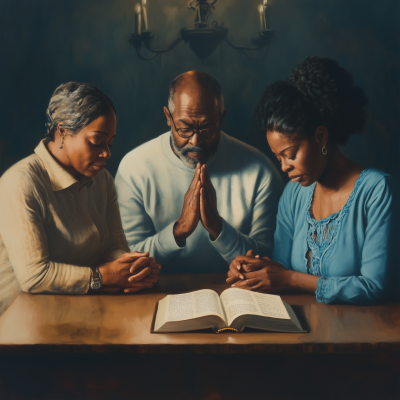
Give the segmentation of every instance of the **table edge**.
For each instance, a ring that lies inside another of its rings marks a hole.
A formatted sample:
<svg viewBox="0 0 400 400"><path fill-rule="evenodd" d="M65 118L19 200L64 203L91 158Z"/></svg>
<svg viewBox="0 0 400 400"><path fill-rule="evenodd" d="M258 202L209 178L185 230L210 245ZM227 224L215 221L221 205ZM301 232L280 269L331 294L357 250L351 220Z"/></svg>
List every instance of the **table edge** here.
<svg viewBox="0 0 400 400"><path fill-rule="evenodd" d="M309 353L322 354L373 353L400 352L400 342L377 342L375 343L324 343L302 344L186 344L153 344L149 345L121 344L92 345L84 344L4 344L0 344L0 354L4 355L9 354L34 354L38 353L57 354L120 354L124 353L133 354L227 354L304 354Z"/></svg>

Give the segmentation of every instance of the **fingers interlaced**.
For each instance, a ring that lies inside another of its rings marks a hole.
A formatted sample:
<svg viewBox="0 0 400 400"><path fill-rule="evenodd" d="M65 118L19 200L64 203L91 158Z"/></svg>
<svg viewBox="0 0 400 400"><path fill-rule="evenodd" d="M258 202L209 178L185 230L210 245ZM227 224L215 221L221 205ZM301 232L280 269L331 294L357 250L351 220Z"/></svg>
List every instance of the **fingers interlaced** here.
<svg viewBox="0 0 400 400"><path fill-rule="evenodd" d="M256 286L259 282L259 279L253 278L251 279L246 279L235 283L231 286L243 289L247 289L252 290L252 288Z"/></svg>
<svg viewBox="0 0 400 400"><path fill-rule="evenodd" d="M147 264L151 264L150 263L148 258L139 258L137 261L133 262L130 268L130 273L134 273L134 272L139 270L143 267L149 265Z"/></svg>
<svg viewBox="0 0 400 400"><path fill-rule="evenodd" d="M162 269L162 265L156 262L154 263L149 263L148 266L149 267L153 269L154 270L160 270Z"/></svg>
<svg viewBox="0 0 400 400"><path fill-rule="evenodd" d="M149 252L127 252L119 257L118 261L125 263L133 262L134 261L140 258L149 256Z"/></svg>
<svg viewBox="0 0 400 400"><path fill-rule="evenodd" d="M153 283L153 284L157 282L159 277L158 275L156 276L150 274L148 275L139 282L142 282Z"/></svg>
<svg viewBox="0 0 400 400"><path fill-rule="evenodd" d="M240 281L240 279L233 275L229 276L226 280L226 283L231 285L232 284L236 282Z"/></svg>
<svg viewBox="0 0 400 400"><path fill-rule="evenodd" d="M128 280L130 282L136 282L141 281L141 280L152 272L152 269L148 267L146 267L136 274L129 277Z"/></svg>
<svg viewBox="0 0 400 400"><path fill-rule="evenodd" d="M242 265L244 266L244 270L247 271L259 270L266 266L268 262L258 257L240 256L238 256L234 259L237 261Z"/></svg>
<svg viewBox="0 0 400 400"><path fill-rule="evenodd" d="M230 265L230 267L229 268L233 276L238 277L236 278L244 280L244 276L240 273L241 265L237 260L234 260Z"/></svg>
<svg viewBox="0 0 400 400"><path fill-rule="evenodd" d="M255 263L257 262L250 264L242 264L243 271L248 272L258 271L258 270L262 269L265 265L261 262Z"/></svg>

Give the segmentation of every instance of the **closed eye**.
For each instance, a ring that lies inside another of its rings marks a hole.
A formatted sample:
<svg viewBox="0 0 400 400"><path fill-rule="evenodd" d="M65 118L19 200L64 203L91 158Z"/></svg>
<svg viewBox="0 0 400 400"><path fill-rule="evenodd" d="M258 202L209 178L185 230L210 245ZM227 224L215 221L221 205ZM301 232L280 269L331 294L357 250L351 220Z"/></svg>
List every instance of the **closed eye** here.
<svg viewBox="0 0 400 400"><path fill-rule="evenodd" d="M90 141L89 140L89 144L93 147L98 148L102 147L102 145L96 144ZM110 149L113 145L111 144L109 144L108 146Z"/></svg>

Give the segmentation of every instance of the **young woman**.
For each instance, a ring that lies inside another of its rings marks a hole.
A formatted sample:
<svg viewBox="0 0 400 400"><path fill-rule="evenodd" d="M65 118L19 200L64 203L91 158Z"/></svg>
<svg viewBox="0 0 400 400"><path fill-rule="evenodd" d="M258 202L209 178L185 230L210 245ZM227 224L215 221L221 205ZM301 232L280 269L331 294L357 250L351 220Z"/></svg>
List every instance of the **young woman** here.
<svg viewBox="0 0 400 400"><path fill-rule="evenodd" d="M267 139L272 151L291 180L287 185L280 201L275 236L275 248L272 259L255 257L254 252L238 257L231 263L227 281L235 287L272 293L290 290L316 294L317 301L326 303L337 302L359 304L369 304L392 299L399 290L398 270L400 266L398 256L400 219L399 214L399 197L395 183L391 176L371 168L366 168L345 157L338 146L345 144L350 136L363 130L367 100L362 89L354 86L352 77L334 61L326 58L310 57L294 69L288 81L279 81L266 88L257 108L257 114L266 127Z"/></svg>
<svg viewBox="0 0 400 400"><path fill-rule="evenodd" d="M117 120L113 103L94 85L71 82L60 86L54 92L47 110L47 138L41 141L33 154L14 165L0 178L0 284L5 295L9 297L21 287L23 291L31 293L55 293L84 294L90 291L117 291L122 289L127 293L151 287L157 279L161 266L147 253L130 253L122 227L113 178L104 168L111 155L110 148L115 137ZM15 275L17 282L11 278Z"/></svg>

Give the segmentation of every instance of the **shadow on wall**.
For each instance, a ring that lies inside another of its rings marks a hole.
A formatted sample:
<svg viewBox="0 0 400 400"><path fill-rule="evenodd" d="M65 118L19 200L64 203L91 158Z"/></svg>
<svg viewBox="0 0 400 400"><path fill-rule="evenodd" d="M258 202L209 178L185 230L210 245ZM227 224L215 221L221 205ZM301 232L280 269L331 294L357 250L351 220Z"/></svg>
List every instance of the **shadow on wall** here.
<svg viewBox="0 0 400 400"><path fill-rule="evenodd" d="M102 1L96 0L58 0L33 2L29 0L3 0L0 5L0 51L2 55L0 109L3 114L0 136L0 175L12 164L31 153L44 134L45 111L52 92L60 83L74 80L94 83L113 99L118 113L118 132L111 160L108 164L110 172L114 175L121 159L130 150L168 130L162 108L167 103L168 83L177 75L190 69L200 69L213 75L221 82L229 112L223 128L227 133L256 147L272 157L263 133L256 133L253 124L254 109L264 87L276 80L286 78L294 66L310 55L329 56L354 75L356 84L364 88L370 100L368 125L365 134L351 139L343 151L358 162L387 171L400 179L400 168L396 159L400 144L398 112L399 106L399 71L400 64L398 16L400 12L400 2L392 0L353 2L342 0L269 0L269 24L277 32L267 56L260 61L251 61L224 43L206 60L200 61L183 42L173 50L149 62L139 61L127 39L134 29L134 2L127 0ZM250 44L250 39L258 36L259 22L257 7L261 0L218 0L210 21L225 22L231 40L238 45ZM158 32L157 41L161 47L171 42L182 27L191 27L195 13L187 9L187 0L148 0L148 12L149 28Z"/></svg>

